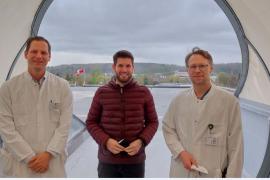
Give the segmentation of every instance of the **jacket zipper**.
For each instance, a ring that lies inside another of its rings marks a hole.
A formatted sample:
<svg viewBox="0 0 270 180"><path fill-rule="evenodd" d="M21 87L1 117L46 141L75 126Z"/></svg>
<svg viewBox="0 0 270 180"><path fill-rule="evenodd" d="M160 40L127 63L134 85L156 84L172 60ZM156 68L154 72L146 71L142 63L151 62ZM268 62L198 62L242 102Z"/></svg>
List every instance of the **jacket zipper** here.
<svg viewBox="0 0 270 180"><path fill-rule="evenodd" d="M125 114L124 110L123 95L123 87L120 88L121 100L121 110L124 117L122 117L123 119L122 118L122 123L121 136L124 137L125 137L125 131L124 133L125 125Z"/></svg>

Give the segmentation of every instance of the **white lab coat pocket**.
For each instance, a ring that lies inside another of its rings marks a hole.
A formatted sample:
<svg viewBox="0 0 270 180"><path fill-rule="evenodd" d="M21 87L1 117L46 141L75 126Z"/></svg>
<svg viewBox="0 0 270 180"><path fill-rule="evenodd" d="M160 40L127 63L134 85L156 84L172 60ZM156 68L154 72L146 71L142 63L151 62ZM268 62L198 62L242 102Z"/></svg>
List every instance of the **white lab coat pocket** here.
<svg viewBox="0 0 270 180"><path fill-rule="evenodd" d="M0 150L0 159L1 169L2 169L4 174L10 176L12 175L13 159L10 153L5 150L2 147Z"/></svg>
<svg viewBox="0 0 270 180"><path fill-rule="evenodd" d="M227 129L225 124L223 123L212 123L214 124L210 124L214 127L211 129L208 128L207 133L205 135L203 140L206 145L221 147L219 146L225 146L227 133Z"/></svg>
<svg viewBox="0 0 270 180"><path fill-rule="evenodd" d="M61 106L60 102L56 101L57 102L51 101L50 100L49 106L50 116L50 120L53 122L58 123L60 118L60 113L61 115L60 110L60 106Z"/></svg>

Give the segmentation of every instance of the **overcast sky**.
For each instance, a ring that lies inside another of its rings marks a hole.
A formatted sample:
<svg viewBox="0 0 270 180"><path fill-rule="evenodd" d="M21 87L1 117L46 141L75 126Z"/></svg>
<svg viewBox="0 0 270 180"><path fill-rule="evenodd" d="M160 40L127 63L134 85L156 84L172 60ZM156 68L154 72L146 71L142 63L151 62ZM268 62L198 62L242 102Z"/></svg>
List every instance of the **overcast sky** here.
<svg viewBox="0 0 270 180"><path fill-rule="evenodd" d="M52 47L52 58L50 66L62 64L93 63L112 62L112 56L117 50L124 49L131 51L135 57L135 62L148 62L172 64L184 65L184 57L195 46L208 50L213 56L215 63L241 62L241 58L240 49L236 35L229 21L223 12L213 0L55 0L49 8L41 24L39 34L46 37L51 43Z"/></svg>

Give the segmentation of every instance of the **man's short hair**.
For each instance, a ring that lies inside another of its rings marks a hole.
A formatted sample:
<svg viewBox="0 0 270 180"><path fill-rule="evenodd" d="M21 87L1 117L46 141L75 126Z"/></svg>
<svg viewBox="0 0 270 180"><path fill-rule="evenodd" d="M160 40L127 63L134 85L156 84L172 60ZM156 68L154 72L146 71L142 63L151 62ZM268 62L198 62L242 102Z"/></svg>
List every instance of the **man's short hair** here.
<svg viewBox="0 0 270 180"><path fill-rule="evenodd" d="M32 42L35 41L42 41L47 43L48 47L49 54L51 54L51 46L48 40L41 36L36 36L32 37L29 37L26 43L26 47L25 52L29 52L28 51L30 48Z"/></svg>
<svg viewBox="0 0 270 180"><path fill-rule="evenodd" d="M194 55L200 55L204 57L204 58L208 60L211 66L213 65L213 61L212 57L208 51L201 49L199 47L195 47L191 50L193 51L188 54L187 55L185 58L185 63L187 68L188 66L188 62L191 56Z"/></svg>
<svg viewBox="0 0 270 180"><path fill-rule="evenodd" d="M132 62L132 66L134 63L134 58L131 52L130 52L126 50L121 50L117 52L113 55L114 66L115 64L116 66L118 58L130 58Z"/></svg>

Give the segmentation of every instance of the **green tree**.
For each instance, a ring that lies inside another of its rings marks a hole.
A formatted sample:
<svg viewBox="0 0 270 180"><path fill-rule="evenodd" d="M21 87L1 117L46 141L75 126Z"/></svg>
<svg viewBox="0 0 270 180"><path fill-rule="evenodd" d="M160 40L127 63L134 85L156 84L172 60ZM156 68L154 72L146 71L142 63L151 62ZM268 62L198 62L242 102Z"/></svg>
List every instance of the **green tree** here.
<svg viewBox="0 0 270 180"><path fill-rule="evenodd" d="M221 73L218 73L217 77L216 82L218 85L228 87L235 88L237 85L239 79L237 75L232 74L224 72L219 72Z"/></svg>
<svg viewBox="0 0 270 180"><path fill-rule="evenodd" d="M74 78L73 77L72 75L68 74L66 74L65 77L66 80L70 82L72 82Z"/></svg>
<svg viewBox="0 0 270 180"><path fill-rule="evenodd" d="M90 84L99 84L99 80L102 73L101 73L100 69L95 69L91 71L90 74Z"/></svg>
<svg viewBox="0 0 270 180"><path fill-rule="evenodd" d="M147 76L144 76L144 77L143 81L144 85L148 85L149 84L149 80Z"/></svg>

